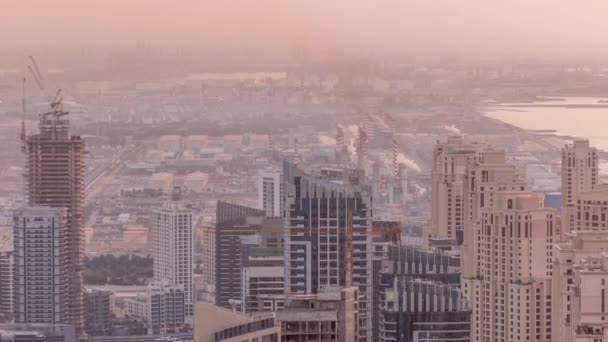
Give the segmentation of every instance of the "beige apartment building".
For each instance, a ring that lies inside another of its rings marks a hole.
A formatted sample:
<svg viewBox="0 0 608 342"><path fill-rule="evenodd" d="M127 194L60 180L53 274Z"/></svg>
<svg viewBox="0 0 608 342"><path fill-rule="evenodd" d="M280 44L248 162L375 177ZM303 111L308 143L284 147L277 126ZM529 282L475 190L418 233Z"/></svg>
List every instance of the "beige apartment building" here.
<svg viewBox="0 0 608 342"><path fill-rule="evenodd" d="M504 151L486 148L477 159L468 163L463 180L463 235L461 289L471 308L471 341L551 341L551 297L552 249L557 235L554 210L544 207L542 198L529 192L524 181L518 174L515 166L507 162Z"/></svg>
<svg viewBox="0 0 608 342"><path fill-rule="evenodd" d="M554 210L543 207L542 198L525 191L501 191L494 194L494 207L480 208L480 222L475 225L474 252L477 257L475 277L462 278L462 290L469 300L472 313L471 341L550 341L551 315L550 297L551 263L554 234Z"/></svg>
<svg viewBox="0 0 608 342"><path fill-rule="evenodd" d="M605 337L599 336L604 334L604 329L608 324L606 309L602 307L602 302L605 301L603 294L606 272L605 252L608 248L608 231L573 231L566 242L556 244L554 252L552 284L552 329L554 342L587 341L591 342L602 341L608 341Z"/></svg>
<svg viewBox="0 0 608 342"><path fill-rule="evenodd" d="M581 192L577 197L575 204L573 205L572 212L571 231L589 231L608 230L608 184L596 184L593 189L585 192Z"/></svg>
<svg viewBox="0 0 608 342"><path fill-rule="evenodd" d="M475 230L475 224L479 222L479 213L481 208L491 208L496 205L495 194L500 191L523 191L527 190L526 184L518 174L515 165L506 162L505 151L489 148L483 152L479 160L472 163L467 167L465 178L466 186L463 191L463 215L464 237L462 249L463 256L462 273L462 278L474 278L478 276L478 269L475 262L465 262L472 260L477 260L478 258L474 244L476 240Z"/></svg>
<svg viewBox="0 0 608 342"><path fill-rule="evenodd" d="M598 182L598 158L597 149L590 147L589 140L575 140L572 144L564 146L562 150L561 170L562 176L562 230L564 234L576 228L576 222L575 213L579 194L590 192Z"/></svg>
<svg viewBox="0 0 608 342"><path fill-rule="evenodd" d="M606 307L607 296L608 268L608 253L602 252L600 256L585 259L578 265L576 265L573 272L574 278L572 290L572 320L573 334L570 341L577 342L603 342L608 341L608 324L606 320L608 316L608 311Z"/></svg>
<svg viewBox="0 0 608 342"><path fill-rule="evenodd" d="M427 244L433 239L462 240L463 218L463 196L464 180L467 165L478 160L487 146L479 143L465 143L462 136L449 136L446 142L438 142L433 153L432 186L432 211L431 220L425 230L425 240Z"/></svg>

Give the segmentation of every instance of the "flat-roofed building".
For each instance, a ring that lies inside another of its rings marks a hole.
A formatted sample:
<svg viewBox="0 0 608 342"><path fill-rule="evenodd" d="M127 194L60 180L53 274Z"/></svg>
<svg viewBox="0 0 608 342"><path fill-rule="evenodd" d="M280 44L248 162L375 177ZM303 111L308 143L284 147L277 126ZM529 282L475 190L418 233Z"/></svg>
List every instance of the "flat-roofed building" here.
<svg viewBox="0 0 608 342"><path fill-rule="evenodd" d="M467 302L456 285L449 285L427 280L419 279L403 276L394 277L393 285L381 290L381 297L379 319L379 341L384 342L393 341L400 342L455 341L470 342L470 316L471 312Z"/></svg>
<svg viewBox="0 0 608 342"><path fill-rule="evenodd" d="M372 339L372 303L373 299L372 266L372 222L373 212L371 186L364 183L365 178L362 170L356 170L345 168L323 168L308 172L289 162L285 162L283 174L285 185L285 218L284 216L286 293L291 294L310 294L319 293L324 288L347 287L353 286L359 288L359 330L358 337L363 341ZM346 246L352 242L351 248Z"/></svg>
<svg viewBox="0 0 608 342"><path fill-rule="evenodd" d="M285 295L285 305L283 310L276 313L276 317L281 323L281 341L285 342L306 341L332 341L347 342L359 340L359 311L358 307L359 297L359 292L356 287L344 288L337 287L331 288L322 288L317 294L293 295Z"/></svg>
<svg viewBox="0 0 608 342"><path fill-rule="evenodd" d="M90 289L85 292L85 332L90 335L106 335L110 333L110 320L112 313L112 303L111 299L112 295L110 291L103 291Z"/></svg>
<svg viewBox="0 0 608 342"><path fill-rule="evenodd" d="M281 341L281 325L276 321L274 313L256 313L251 315L238 312L211 304L203 303L198 303L195 305L194 322L194 342L268 342L277 342Z"/></svg>
<svg viewBox="0 0 608 342"><path fill-rule="evenodd" d="M66 314L68 299L70 295L67 282L68 262L67 222L67 209L35 206L26 206L14 211L14 258L15 262L14 281L14 319L16 323L29 323L50 324L65 323L67 319Z"/></svg>
<svg viewBox="0 0 608 342"><path fill-rule="evenodd" d="M187 316L191 317L194 300L193 281L193 232L192 207L182 202L179 197L179 189L174 189L174 194L172 200L168 201L160 208L154 210L154 217L152 235L152 253L154 260L154 281L159 284L174 285L181 285L185 294L185 311Z"/></svg>

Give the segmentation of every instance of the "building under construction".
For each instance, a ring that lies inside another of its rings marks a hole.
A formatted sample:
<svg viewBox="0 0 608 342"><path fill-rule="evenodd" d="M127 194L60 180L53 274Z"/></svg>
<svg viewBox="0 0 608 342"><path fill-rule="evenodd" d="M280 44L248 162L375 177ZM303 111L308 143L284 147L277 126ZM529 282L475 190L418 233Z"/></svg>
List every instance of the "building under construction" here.
<svg viewBox="0 0 608 342"><path fill-rule="evenodd" d="M72 324L79 330L83 327L83 284L82 221L84 194L84 141L78 136L69 136L69 120L65 117L68 113L63 111L61 104L61 99L57 100L58 95L51 105L51 111L40 115L39 134L27 135L22 131L23 147L26 158L25 178L27 199L30 205L63 208L67 208L67 217L64 249L66 264L65 286L67 290L63 305L65 312L65 323Z"/></svg>
<svg viewBox="0 0 608 342"><path fill-rule="evenodd" d="M329 287L358 287L360 298L358 305L358 329L359 341L371 341L372 325L372 272L371 256L367 253L371 252L372 210L371 188L364 181L364 171L345 168L321 168L309 173L286 161L284 165L285 211L284 223L285 245L285 292L291 294L313 294Z"/></svg>

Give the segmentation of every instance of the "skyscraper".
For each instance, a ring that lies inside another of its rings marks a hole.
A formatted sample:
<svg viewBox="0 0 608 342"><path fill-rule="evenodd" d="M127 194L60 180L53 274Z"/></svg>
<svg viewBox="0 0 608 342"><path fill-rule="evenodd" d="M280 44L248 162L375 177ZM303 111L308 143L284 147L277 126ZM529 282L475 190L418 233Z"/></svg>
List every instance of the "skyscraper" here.
<svg viewBox="0 0 608 342"><path fill-rule="evenodd" d="M258 208L264 210L267 217L283 217L283 186L282 173L278 171L265 170L260 172L258 180Z"/></svg>
<svg viewBox="0 0 608 342"><path fill-rule="evenodd" d="M286 292L293 294L316 293L323 288L341 286L357 286L360 294L359 336L362 340L371 339L372 295L372 248L371 240L372 220L372 207L371 188L363 183L363 174L360 170L338 169L322 169L316 174L308 174L295 165L285 162L284 167L285 193L285 216L284 220Z"/></svg>
<svg viewBox="0 0 608 342"><path fill-rule="evenodd" d="M598 160L597 149L590 147L589 140L575 140L573 144L564 146L562 150L561 172L562 176L562 231L566 233L572 230L575 224L575 208L578 198L581 193L591 191L598 182Z"/></svg>
<svg viewBox="0 0 608 342"><path fill-rule="evenodd" d="M67 319L67 304L66 297L69 297L69 285L66 281L69 270L69 250L67 222L67 209L43 207L24 207L14 212L14 251L15 255L14 288L14 314L16 323L41 323L50 324L65 323Z"/></svg>
<svg viewBox="0 0 608 342"><path fill-rule="evenodd" d="M463 202L464 178L467 164L478 160L482 152L486 148L486 144L465 144L462 136L449 136L446 142L439 142L435 147L433 154L432 185L432 206L431 219L425 230L425 240L427 244L434 239L444 239L455 240L462 244L463 216Z"/></svg>
<svg viewBox="0 0 608 342"><path fill-rule="evenodd" d="M231 301L240 300L241 296L241 238L257 234L258 228L251 224L252 220L256 220L258 224L262 222L262 218L266 215L264 211L235 204L219 201L216 208L216 231L215 235L216 241L216 265L215 269L216 273L216 305L227 308L231 307Z"/></svg>
<svg viewBox="0 0 608 342"><path fill-rule="evenodd" d="M27 199L30 205L67 209L66 221L63 227L64 246L67 254L65 259L66 269L65 281L67 285L66 296L63 300L64 304L65 323L72 324L79 330L83 328L83 247L81 242L82 230L82 220L84 196L84 141L78 136L69 136L69 120L64 116L69 113L62 110L60 103L54 103L51 112L45 113L40 116L39 133L24 137L24 145L26 156L26 163L25 174Z"/></svg>
<svg viewBox="0 0 608 342"><path fill-rule="evenodd" d="M244 245L249 245L282 248L282 221L278 219L266 219L265 211L226 202L218 201L216 211L216 230L215 234L216 242L216 277L216 305L228 308L241 301L243 288L243 268L247 263L244 259Z"/></svg>
<svg viewBox="0 0 608 342"><path fill-rule="evenodd" d="M464 182L464 235L461 282L461 288L471 307L471 341L497 341L518 340L549 341L551 337L551 285L553 244L558 235L553 210L543 206L542 198L529 193L525 184L518 175L515 166L506 162L504 151L488 148L481 154L480 158L467 166Z"/></svg>
<svg viewBox="0 0 608 342"><path fill-rule="evenodd" d="M501 191L495 193L493 197L494 206L485 206L479 209L479 222L475 224L472 245L476 259L464 261L473 264L474 277L463 275L462 288L472 308L471 341L551 341L551 261L554 239L557 235L554 223L554 210L543 207L542 198L525 191Z"/></svg>
<svg viewBox="0 0 608 342"><path fill-rule="evenodd" d="M193 246L192 213L191 207L181 202L178 195L174 194L173 198L165 203L163 207L154 211L152 255L154 259L154 281L163 285L182 285L185 295L185 310L186 316L193 316Z"/></svg>
<svg viewBox="0 0 608 342"><path fill-rule="evenodd" d="M478 277L478 270L473 260L478 260L476 245L476 231L480 218L480 211L484 208L493 208L497 203L494 198L499 191L526 191L527 187L523 179L519 176L515 165L507 162L504 150L489 148L483 152L478 161L473 162L468 165L464 182L466 185L463 192L463 223L464 237L462 249L462 271L462 278L465 279Z"/></svg>

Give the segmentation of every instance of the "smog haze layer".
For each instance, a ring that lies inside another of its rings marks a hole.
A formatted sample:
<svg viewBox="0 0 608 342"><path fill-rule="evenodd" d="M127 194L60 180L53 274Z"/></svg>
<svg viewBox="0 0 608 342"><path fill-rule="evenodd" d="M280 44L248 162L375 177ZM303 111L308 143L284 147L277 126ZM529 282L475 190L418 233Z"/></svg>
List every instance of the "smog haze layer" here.
<svg viewBox="0 0 608 342"><path fill-rule="evenodd" d="M18 66L26 54L39 55L56 67L78 64L96 64L115 54L143 51L182 55L214 65L267 66L330 60L370 58L392 61L408 60L424 60L428 58L501 59L596 59L608 56L608 21L604 20L608 9L608 2L601 0L572 1L562 0L468 0L460 1L446 0L424 1L420 0L336 1L313 0L307 1L257 0L218 1L204 0L116 0L94 1L67 0L39 1L4 0L2 4L0 38L4 52L0 62L5 66Z"/></svg>

